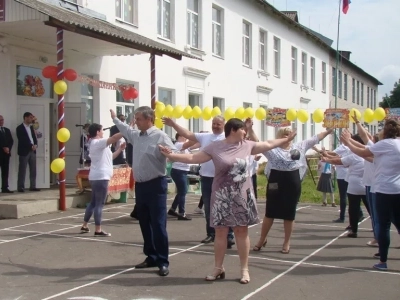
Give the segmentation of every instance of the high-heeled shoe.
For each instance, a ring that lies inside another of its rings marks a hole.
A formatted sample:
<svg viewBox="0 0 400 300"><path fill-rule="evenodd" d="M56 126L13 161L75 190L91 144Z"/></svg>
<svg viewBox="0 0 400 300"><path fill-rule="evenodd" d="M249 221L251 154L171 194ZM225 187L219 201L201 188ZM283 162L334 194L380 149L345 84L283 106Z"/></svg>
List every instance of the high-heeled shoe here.
<svg viewBox="0 0 400 300"><path fill-rule="evenodd" d="M205 278L206 281L215 281L217 279L225 279L225 272L224 268L214 267L214 272L216 268L218 271L218 272L211 275L207 275Z"/></svg>
<svg viewBox="0 0 400 300"><path fill-rule="evenodd" d="M263 244L262 245L262 246L255 245L253 248L253 251L260 251L262 247L265 247L267 243L267 240L265 240Z"/></svg>
<svg viewBox="0 0 400 300"><path fill-rule="evenodd" d="M242 269L242 276L239 282L242 284L248 284L250 281L249 270L247 269Z"/></svg>

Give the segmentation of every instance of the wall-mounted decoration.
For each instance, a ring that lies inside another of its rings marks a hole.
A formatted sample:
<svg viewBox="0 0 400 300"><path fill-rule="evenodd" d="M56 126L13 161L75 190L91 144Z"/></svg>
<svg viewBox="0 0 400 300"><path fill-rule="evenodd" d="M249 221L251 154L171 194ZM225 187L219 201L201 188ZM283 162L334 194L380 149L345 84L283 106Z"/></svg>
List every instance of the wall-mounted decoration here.
<svg viewBox="0 0 400 300"><path fill-rule="evenodd" d="M51 80L44 78L42 74L42 70L38 68L29 67L25 66L17 65L17 71L16 69L17 79L16 77L17 83L16 85L17 89L17 95L24 96L36 97L51 98L53 97L52 84Z"/></svg>

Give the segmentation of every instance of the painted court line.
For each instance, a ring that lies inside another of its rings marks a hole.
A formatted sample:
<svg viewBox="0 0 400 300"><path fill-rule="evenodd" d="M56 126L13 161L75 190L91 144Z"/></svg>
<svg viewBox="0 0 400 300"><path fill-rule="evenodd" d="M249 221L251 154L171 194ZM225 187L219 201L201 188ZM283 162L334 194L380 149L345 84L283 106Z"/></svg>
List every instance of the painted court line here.
<svg viewBox="0 0 400 300"><path fill-rule="evenodd" d="M243 297L242 300L246 300L250 298L266 288L279 279L296 268L301 265L307 260L312 257L319 252L323 250L327 247L332 244L347 233L347 231L344 231L344 232L324 245L313 252L296 263L288 269L285 271L281 273L253 292ZM367 218L363 220L363 221L367 220Z"/></svg>
<svg viewBox="0 0 400 300"><path fill-rule="evenodd" d="M43 300L49 300L69 293L85 287L90 286L109 279L122 274L126 273L135 269L135 267L132 267L111 275L105 277L95 281L90 282L84 285L79 286L59 293L46 298L41 299ZM201 246L202 244L198 244L198 245L191 247L169 255L169 257L175 256L182 253L186 252Z"/></svg>

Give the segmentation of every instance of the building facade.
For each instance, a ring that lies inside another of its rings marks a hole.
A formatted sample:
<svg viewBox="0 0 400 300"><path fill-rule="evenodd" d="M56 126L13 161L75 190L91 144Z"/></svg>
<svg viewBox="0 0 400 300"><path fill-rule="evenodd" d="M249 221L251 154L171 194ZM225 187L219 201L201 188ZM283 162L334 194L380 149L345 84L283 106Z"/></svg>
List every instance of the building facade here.
<svg viewBox="0 0 400 300"><path fill-rule="evenodd" d="M327 109L331 104L331 70L332 66L331 55L332 48L311 31L299 24L296 15L279 12L264 0L147 0L91 0L61 1L41 0L60 9L67 9L75 14L89 14L94 23L99 19L105 20L116 28L137 34L166 47L180 51L198 59L184 57L180 60L163 55L156 58L156 84L157 100L173 105L209 107L218 106L223 111L229 107L235 110L240 107L288 108L305 109L311 114L305 125L297 121L293 125L298 130L298 139L308 138L322 130L322 124L313 124L312 113L316 108ZM5 18L0 23L0 34L7 43L9 52L0 54L1 81L0 110L6 118L6 125L14 132L15 127L22 122L22 115L25 110L33 110L40 106L41 129L44 133L38 152L42 157L42 172L46 179L40 187L45 187L57 181L50 173L48 166L58 152L55 134L57 127L57 97L53 94L51 81L45 82L47 92L39 97L24 96L23 85L26 74L40 74L42 67L56 64L55 45L55 28L47 26L56 16L51 16L46 11L28 7L26 0L0 0L5 2ZM71 132L71 140L67 145L67 179L72 180L78 166L80 130L74 125L95 122L107 127L112 125L108 109L114 109L130 118L136 106L150 105L151 95L150 89L151 81L148 54L130 49L67 32L65 36L65 68L71 68L91 79L112 83L133 84L139 92L138 98L131 102L124 101L120 93L113 90L100 88L83 82L69 83L65 98L67 108L65 117ZM211 130L211 122L200 119L186 120L181 118L177 122L193 131ZM262 122L255 120L254 125L257 135L263 140L275 138L275 129L267 126ZM10 177L11 188L15 188L17 171L17 154L11 162ZM366 102L367 85L376 91L373 82L363 81ZM170 128L164 128L169 135L174 136Z"/></svg>

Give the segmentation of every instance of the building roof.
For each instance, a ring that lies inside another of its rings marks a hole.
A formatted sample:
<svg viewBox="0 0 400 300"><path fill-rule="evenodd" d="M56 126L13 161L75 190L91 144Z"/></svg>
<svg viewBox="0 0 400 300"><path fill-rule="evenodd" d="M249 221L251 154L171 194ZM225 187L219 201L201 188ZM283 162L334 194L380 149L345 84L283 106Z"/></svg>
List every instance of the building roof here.
<svg viewBox="0 0 400 300"><path fill-rule="evenodd" d="M136 49L143 52L159 55L166 55L176 59L180 60L184 57L199 59L199 58L141 35L123 28L117 26L111 23L106 21L104 16L95 12L89 13L90 10L71 4L66 3L62 1L48 0L13 0L48 16L50 20L45 22L46 25L63 28L65 30L123 46L130 48ZM75 7L76 11L70 9Z"/></svg>
<svg viewBox="0 0 400 300"><path fill-rule="evenodd" d="M300 24L296 18L298 18L297 11L295 15L293 11L280 11L273 6L265 0L252 0L255 2L263 6L266 12L272 13L293 27L298 29L307 36L312 39L315 43L328 50L331 56L336 56L337 51L329 45L329 39L306 27ZM380 81L344 57L340 55L341 59L341 62L346 64L350 67L355 69L356 71L365 76L371 80L378 85L383 85Z"/></svg>

